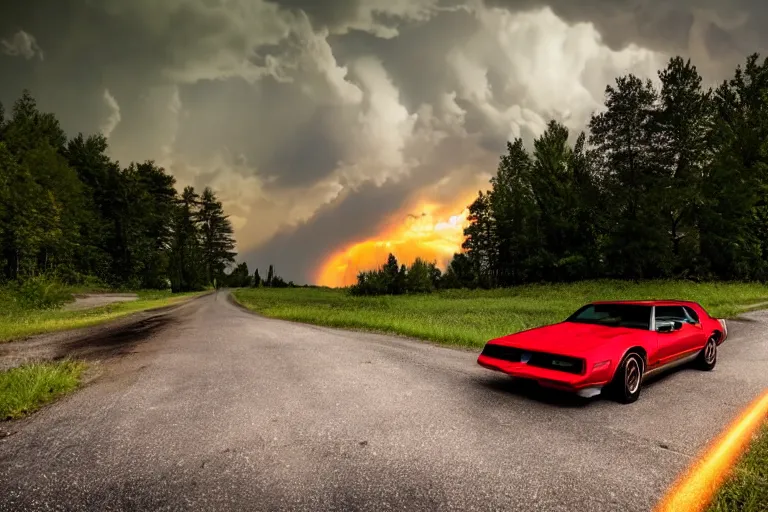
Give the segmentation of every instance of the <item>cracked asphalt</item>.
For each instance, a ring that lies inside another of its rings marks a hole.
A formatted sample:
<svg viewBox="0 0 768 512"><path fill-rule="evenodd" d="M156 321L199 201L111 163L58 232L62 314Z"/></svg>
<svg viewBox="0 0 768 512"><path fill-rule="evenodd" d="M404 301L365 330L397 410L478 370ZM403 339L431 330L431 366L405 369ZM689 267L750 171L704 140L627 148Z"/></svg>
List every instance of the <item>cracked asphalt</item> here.
<svg viewBox="0 0 768 512"><path fill-rule="evenodd" d="M239 309L224 290L157 314L151 329L135 339L123 332L105 333L89 342L122 345L118 355L103 362L103 372L83 389L23 421L0 425L11 433L0 440L0 510L435 510L648 511L707 441L768 385L767 312L751 313L747 321L729 322L729 340L721 347L717 368L709 374L685 367L644 386L639 402L626 406L602 399L587 400L528 387L476 365L476 352L456 350L396 337L335 330L262 318Z"/></svg>

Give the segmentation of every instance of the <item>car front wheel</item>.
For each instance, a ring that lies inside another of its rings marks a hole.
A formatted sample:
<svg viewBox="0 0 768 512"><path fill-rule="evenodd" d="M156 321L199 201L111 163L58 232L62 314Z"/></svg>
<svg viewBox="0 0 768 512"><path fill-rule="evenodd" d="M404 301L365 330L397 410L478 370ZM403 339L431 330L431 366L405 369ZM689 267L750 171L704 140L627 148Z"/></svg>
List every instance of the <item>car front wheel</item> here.
<svg viewBox="0 0 768 512"><path fill-rule="evenodd" d="M717 350L718 350L716 337L713 335L708 339L707 343L699 355L697 361L697 365L701 370L708 371L712 370L715 366L717 362Z"/></svg>
<svg viewBox="0 0 768 512"><path fill-rule="evenodd" d="M639 396L642 383L644 368L644 362L642 357L636 353L630 353L624 359L618 369L614 378L613 385L615 398L620 402L626 404L635 402Z"/></svg>

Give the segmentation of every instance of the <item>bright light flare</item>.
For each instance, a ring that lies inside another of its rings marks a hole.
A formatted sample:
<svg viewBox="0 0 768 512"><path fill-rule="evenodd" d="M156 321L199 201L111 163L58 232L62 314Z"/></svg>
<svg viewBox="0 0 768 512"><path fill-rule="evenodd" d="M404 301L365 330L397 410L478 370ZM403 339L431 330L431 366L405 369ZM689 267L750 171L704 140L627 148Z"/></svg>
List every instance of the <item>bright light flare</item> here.
<svg viewBox="0 0 768 512"><path fill-rule="evenodd" d="M449 264L453 254L460 251L465 238L463 232L467 224L468 206L474 199L474 195L468 195L449 205L439 205L432 202L422 201L412 208L408 208L408 213L399 213L377 236L353 244L336 252L322 264L316 275L316 282L321 286L340 287L355 284L359 272L376 269L386 262L389 253L394 254L400 264L410 265L418 257L430 262L434 261L443 269Z"/></svg>
<svg viewBox="0 0 768 512"><path fill-rule="evenodd" d="M768 391L746 408L740 415L711 445L698 460L676 483L656 508L656 512L702 512L710 503L715 494L728 476L732 468L747 448L754 434L763 423L768 415Z"/></svg>

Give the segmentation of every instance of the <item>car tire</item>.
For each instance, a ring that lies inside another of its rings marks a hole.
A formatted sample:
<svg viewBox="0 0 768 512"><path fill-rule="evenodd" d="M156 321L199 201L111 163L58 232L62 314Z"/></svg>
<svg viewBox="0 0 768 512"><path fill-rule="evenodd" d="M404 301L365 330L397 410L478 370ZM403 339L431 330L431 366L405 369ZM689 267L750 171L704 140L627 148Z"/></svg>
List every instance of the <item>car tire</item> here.
<svg viewBox="0 0 768 512"><path fill-rule="evenodd" d="M715 335L712 335L708 340L706 345L701 351L696 361L698 368L704 371L711 371L716 366L717 360L717 339Z"/></svg>
<svg viewBox="0 0 768 512"><path fill-rule="evenodd" d="M614 377L612 384L614 398L619 402L625 404L629 404L634 402L638 399L642 385L642 381L645 365L643 357L637 353L633 352L626 355L619 366Z"/></svg>

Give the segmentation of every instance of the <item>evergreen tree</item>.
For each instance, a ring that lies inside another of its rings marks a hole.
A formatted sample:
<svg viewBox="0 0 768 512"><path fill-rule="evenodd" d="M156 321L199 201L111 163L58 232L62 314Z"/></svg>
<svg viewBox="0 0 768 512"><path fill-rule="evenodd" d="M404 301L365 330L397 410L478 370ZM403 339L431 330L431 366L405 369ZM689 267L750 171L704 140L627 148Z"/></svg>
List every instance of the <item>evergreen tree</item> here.
<svg viewBox="0 0 768 512"><path fill-rule="evenodd" d="M203 288L205 281L204 276L200 229L198 225L198 207L199 197L192 187L187 186L184 190L178 204L174 221L174 234L171 251L170 265L171 269L170 276L171 284L173 291L189 291Z"/></svg>
<svg viewBox="0 0 768 512"><path fill-rule="evenodd" d="M174 178L152 162L132 163L123 168L107 156L107 140L102 135L86 137L81 134L69 141L53 114L40 112L30 92L26 90L14 105L9 119L0 105L0 279L23 279L47 273L68 282L81 282L92 275L113 286L161 288L171 285L174 290L201 289L210 268L219 276L234 256L231 226L213 192L207 190L202 199L190 188L180 197L175 188Z"/></svg>
<svg viewBox="0 0 768 512"><path fill-rule="evenodd" d="M252 286L257 288L262 286L262 281L259 272L258 268L256 268L254 272L252 283Z"/></svg>
<svg viewBox="0 0 768 512"><path fill-rule="evenodd" d="M5 278L18 278L46 271L61 263L71 262L73 249L78 242L78 220L82 205L81 185L77 177L61 154L66 138L57 121L52 115L40 113L28 90L14 104L11 118L3 124L4 159L2 174L11 194L5 208L3 252Z"/></svg>
<svg viewBox="0 0 768 512"><path fill-rule="evenodd" d="M201 226L203 257L207 283L211 283L216 279L222 282L224 271L228 264L233 263L236 254L233 250L235 246L232 227L228 217L224 213L222 205L210 188L206 187L201 195L200 202L199 219Z"/></svg>
<svg viewBox="0 0 768 512"><path fill-rule="evenodd" d="M274 278L274 269L272 264L270 264L268 269L267 280L266 278L265 286L270 287L272 287Z"/></svg>
<svg viewBox="0 0 768 512"><path fill-rule="evenodd" d="M434 285L430 265L420 258L416 258L413 264L407 269L405 277L405 290L410 293L428 293L434 291Z"/></svg>
<svg viewBox="0 0 768 512"><path fill-rule="evenodd" d="M396 257L390 253L386 262L382 268L382 278L386 285L387 293L392 294L399 294L401 286L400 280L400 269Z"/></svg>
<svg viewBox="0 0 768 512"><path fill-rule="evenodd" d="M233 270L226 278L226 286L236 288L245 287L250 287L252 283L251 277L246 262L244 262L237 265Z"/></svg>
<svg viewBox="0 0 768 512"><path fill-rule="evenodd" d="M597 168L611 205L609 216L610 233L605 248L606 256L611 274L621 277L638 278L659 276L661 272L662 254L667 238L658 205L660 197L659 169L654 153L658 133L654 128L657 94L650 81L643 81L634 75L617 78L615 86L607 86L606 91L606 111L592 117L590 124L591 142L596 148Z"/></svg>
<svg viewBox="0 0 768 512"><path fill-rule="evenodd" d="M524 148L522 139L517 139L512 143L507 143L507 153L501 157L496 176L491 179L490 206L495 223L495 233L498 245L498 255L496 265L498 274L499 284L507 286L524 282L529 278L531 260L538 250L535 237L537 225L535 206L530 180L532 160ZM483 236L483 230L471 232L474 237Z"/></svg>
<svg viewBox="0 0 768 512"><path fill-rule="evenodd" d="M427 264L427 268L431 283L432 283L432 289L436 289L440 288L441 284L442 277L442 271L438 267L436 262L431 262Z"/></svg>
<svg viewBox="0 0 768 512"><path fill-rule="evenodd" d="M570 278L592 278L603 275L604 270L601 255L602 248L601 241L606 232L606 215L607 207L605 199L595 174L594 154L586 150L586 134L582 132L578 137L570 157L569 165L571 169L573 181L572 185L575 202L571 213L575 229L573 236L570 261L566 258L571 271L566 274Z"/></svg>
<svg viewBox="0 0 768 512"><path fill-rule="evenodd" d="M693 266L699 249L699 239L696 226L696 213L703 200L702 193L703 173L711 158L707 147L712 116L710 93L702 90L702 80L695 66L679 57L674 57L659 75L661 82L660 103L655 126L657 143L654 152L656 160L660 167L659 186L661 190L660 201L661 214L667 228L669 242L664 254L671 258L670 268L677 274Z"/></svg>
<svg viewBox="0 0 768 512"><path fill-rule="evenodd" d="M466 253L456 253L453 258L441 280L441 288L450 289L466 288L473 289L478 286L478 279L474 271L473 265L469 257Z"/></svg>
<svg viewBox="0 0 768 512"><path fill-rule="evenodd" d="M493 287L497 281L498 267L498 252L499 244L497 238L496 225L491 206L491 195L479 191L478 198L470 205L468 219L471 223L464 231L466 239L462 246L466 250L473 267L473 273L478 279L479 284L484 287Z"/></svg>
<svg viewBox="0 0 768 512"><path fill-rule="evenodd" d="M734 77L717 88L713 96L714 118L710 141L713 153L712 164L705 170L698 218L700 234L701 258L715 276L725 279L765 279L768 241L765 237L766 185L766 142L768 134L768 62L760 63L757 54L748 58L745 66L737 68Z"/></svg>
<svg viewBox="0 0 768 512"><path fill-rule="evenodd" d="M83 196L83 209L81 213L80 242L76 252L77 272L95 276L105 282L113 281L112 255L108 241L114 238L114 212L111 208L115 181L119 178L119 167L111 161L107 155L107 140L101 135L86 137L80 134L67 143L64 153L70 165L76 172L82 184Z"/></svg>

